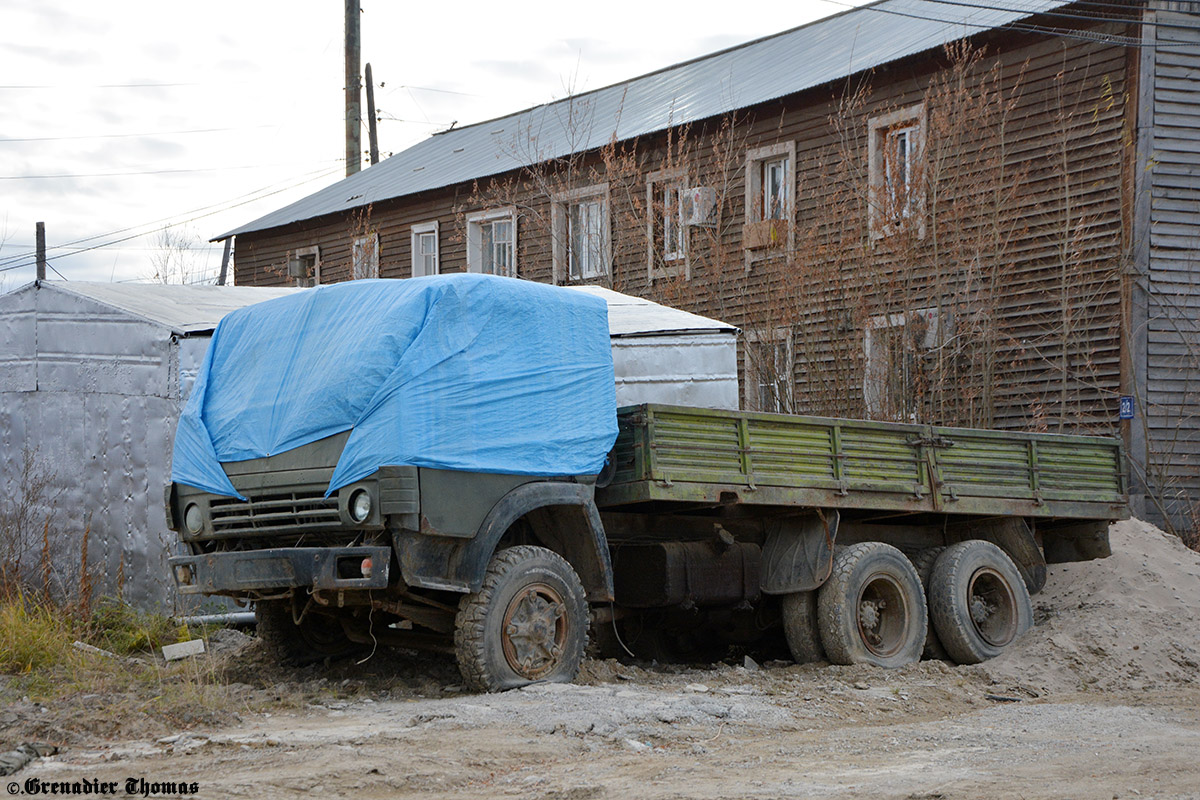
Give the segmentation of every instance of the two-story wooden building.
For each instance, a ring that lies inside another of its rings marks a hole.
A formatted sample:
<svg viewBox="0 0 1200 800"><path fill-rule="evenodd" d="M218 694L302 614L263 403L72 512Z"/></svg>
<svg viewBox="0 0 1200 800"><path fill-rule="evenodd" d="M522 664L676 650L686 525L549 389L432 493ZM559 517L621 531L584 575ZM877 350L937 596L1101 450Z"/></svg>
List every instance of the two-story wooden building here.
<svg viewBox="0 0 1200 800"><path fill-rule="evenodd" d="M439 134L362 172L220 237L235 236L235 281L247 285L323 283L363 277L397 278L469 270L558 283L597 283L728 321L742 328L743 402L748 408L1010 428L1118 433L1127 441L1136 512L1189 529L1200 491L1200 20L1196 3L1135 0L883 0L867 6L602 89Z"/></svg>

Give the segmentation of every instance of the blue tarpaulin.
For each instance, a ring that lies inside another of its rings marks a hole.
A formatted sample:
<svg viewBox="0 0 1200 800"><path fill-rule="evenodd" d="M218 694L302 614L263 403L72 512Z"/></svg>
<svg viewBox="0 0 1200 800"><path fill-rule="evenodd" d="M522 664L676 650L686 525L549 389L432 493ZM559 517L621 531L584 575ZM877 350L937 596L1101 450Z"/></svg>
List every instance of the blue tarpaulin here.
<svg viewBox="0 0 1200 800"><path fill-rule="evenodd" d="M179 422L174 447L172 480L218 494L239 497L220 464L274 455L350 429L351 433L329 485L329 492L368 476L383 465L409 465L443 469L550 476L598 473L616 437L614 376L605 300L581 292L515 279L466 274L402 280L361 280L315 288L234 311L221 320Z"/></svg>

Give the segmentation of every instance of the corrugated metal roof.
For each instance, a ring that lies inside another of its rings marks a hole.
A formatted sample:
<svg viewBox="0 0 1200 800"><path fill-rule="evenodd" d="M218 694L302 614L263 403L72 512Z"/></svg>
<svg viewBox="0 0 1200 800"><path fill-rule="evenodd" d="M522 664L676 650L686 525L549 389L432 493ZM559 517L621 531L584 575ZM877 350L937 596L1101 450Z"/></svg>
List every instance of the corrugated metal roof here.
<svg viewBox="0 0 1200 800"><path fill-rule="evenodd" d="M216 238L262 230L499 173L606 144L614 137L622 141L764 102L813 87L1048 10L1069 4L1064 0L973 0L952 4L930 0L881 0L807 25L610 86L492 120L438 134L359 173Z"/></svg>
<svg viewBox="0 0 1200 800"><path fill-rule="evenodd" d="M617 337L690 332L716 332L731 333L737 331L736 327L723 322L633 296L594 286L573 286L568 288L603 298L608 303L610 336Z"/></svg>
<svg viewBox="0 0 1200 800"><path fill-rule="evenodd" d="M71 281L42 281L40 286L87 298L104 305L124 311L131 315L163 326L179 334L199 333L213 330L225 315L239 308L302 290L286 287L194 286L151 284L125 284Z"/></svg>

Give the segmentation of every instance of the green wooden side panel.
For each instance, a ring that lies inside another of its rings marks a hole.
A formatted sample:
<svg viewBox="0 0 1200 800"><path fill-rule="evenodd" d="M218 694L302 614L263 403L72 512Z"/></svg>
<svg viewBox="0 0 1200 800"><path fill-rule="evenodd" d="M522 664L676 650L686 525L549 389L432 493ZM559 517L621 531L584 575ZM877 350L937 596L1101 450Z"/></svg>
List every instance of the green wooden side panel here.
<svg viewBox="0 0 1200 800"><path fill-rule="evenodd" d="M1038 514L1082 517L1120 508L1125 502L1122 447L1116 439L949 428L893 423L688 408L650 404L620 410L620 428L614 452L616 470L610 495L614 498L695 501L715 496L724 491L746 489L746 502L787 501L788 497L805 506L827 496L831 506L945 512Z"/></svg>

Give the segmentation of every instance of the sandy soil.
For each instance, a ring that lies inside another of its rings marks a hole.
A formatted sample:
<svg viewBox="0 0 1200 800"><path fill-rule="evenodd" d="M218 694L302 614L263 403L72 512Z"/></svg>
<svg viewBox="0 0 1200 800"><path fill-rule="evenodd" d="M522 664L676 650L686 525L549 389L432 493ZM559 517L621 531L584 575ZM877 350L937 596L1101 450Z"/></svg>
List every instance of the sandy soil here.
<svg viewBox="0 0 1200 800"><path fill-rule="evenodd" d="M16 777L59 781L144 779L197 782L200 797L361 797L724 798L843 797L930 798L1200 798L1200 556L1151 526L1134 521L1113 526L1114 556L1104 561L1054 567L1047 588L1034 600L1039 624L1009 654L976 668L927 662L894 672L865 667L736 662L704 667L622 665L614 661L591 661L576 685L540 685L499 695L465 695L450 659L381 655L359 668L350 663L288 672L263 663L255 643L228 656L229 693L244 710L215 724L202 718L186 732L166 735L146 726L89 735L65 722L81 708L38 711L73 732L63 754L33 763ZM271 712L253 711L264 698L272 701Z"/></svg>

